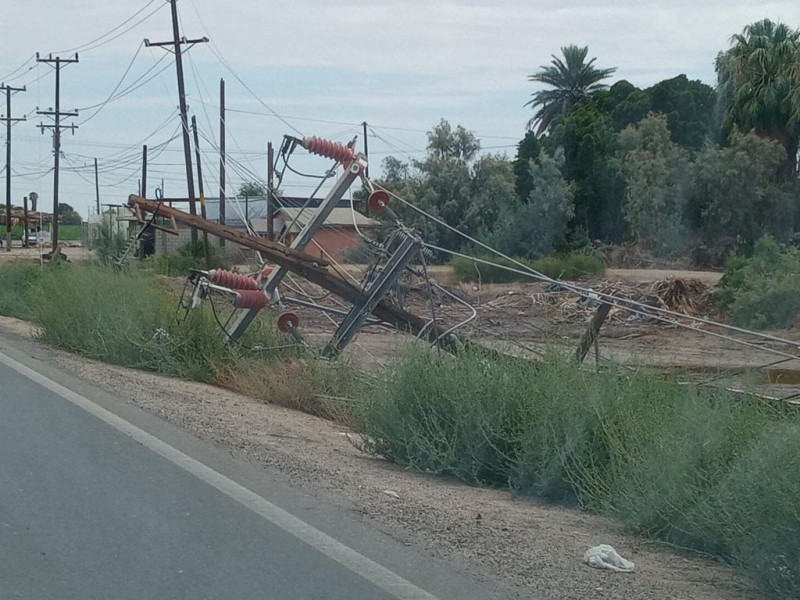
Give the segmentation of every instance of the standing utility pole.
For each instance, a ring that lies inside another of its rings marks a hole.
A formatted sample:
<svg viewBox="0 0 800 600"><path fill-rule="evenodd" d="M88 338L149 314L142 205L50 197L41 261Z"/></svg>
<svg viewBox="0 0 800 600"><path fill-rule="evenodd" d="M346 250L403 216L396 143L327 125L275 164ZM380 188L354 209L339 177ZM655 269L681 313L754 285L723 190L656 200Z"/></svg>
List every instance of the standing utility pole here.
<svg viewBox="0 0 800 600"><path fill-rule="evenodd" d="M53 129L54 161L54 182L52 228L52 247L56 247L58 243L58 216L59 194L59 174L61 147L61 129L70 129L73 134L77 126L73 124L61 126L61 116L78 117L78 111L60 112L60 73L61 65L65 63L78 63L78 57L77 52L73 58L65 59L57 57L40 58L37 52L37 62L43 62L49 64L54 64L56 80L55 91L55 110L43 111L37 111L37 114L50 116L54 118L54 125L40 123L38 126L44 134L45 129Z"/></svg>
<svg viewBox="0 0 800 600"><path fill-rule="evenodd" d="M99 187L98 166L98 162L97 158L94 158L95 187L96 195L96 206L97 214L100 215L100 196Z"/></svg>
<svg viewBox="0 0 800 600"><path fill-rule="evenodd" d="M365 177L369 178L369 170L368 163L369 165L368 144L368 140L367 131L368 125L365 120L362 124L363 128L364 144L364 154L367 161L367 165L365 168Z"/></svg>
<svg viewBox="0 0 800 600"><path fill-rule="evenodd" d="M268 142L267 151L268 170L267 173L267 232L269 241L274 241L274 215L275 211L274 202L275 197L274 182L274 154L272 142Z"/></svg>
<svg viewBox="0 0 800 600"><path fill-rule="evenodd" d="M190 214L196 215L196 202L191 153L191 146L189 134L189 129L181 49L181 45L186 44L191 45L208 42L208 38L190 40L180 37L177 8L177 0L169 0L171 7L173 41L152 43L147 39L143 40L146 47L158 46L163 47L172 46L172 51L175 56L175 60L179 98L179 107L181 119L185 167ZM198 239L197 228L191 227L191 243L196 244Z"/></svg>
<svg viewBox="0 0 800 600"><path fill-rule="evenodd" d="M12 236L11 231L11 128L12 122L25 120L25 118L12 118L11 113L11 93L17 91L26 91L25 86L18 88L7 86L4 83L0 85L0 91L5 91L6 97L6 113L4 117L0 116L0 121L6 122L6 200L6 224L7 252L11 251ZM23 234L23 241L26 239L27 229Z"/></svg>
<svg viewBox="0 0 800 600"><path fill-rule="evenodd" d="M192 119L192 126L195 149L197 166L198 188L200 197L201 217L206 220L206 213L204 189L204 185L202 176L201 155L199 147L199 139L196 118L193 114ZM210 258L208 242L208 233L204 229L203 234L204 255L206 264L206 268L210 269Z"/></svg>
<svg viewBox="0 0 800 600"><path fill-rule="evenodd" d="M225 206L226 198L226 143L225 120L225 84L224 79L220 79L220 175L219 179L220 183L219 204L219 223L224 226L226 222ZM225 239L220 236L219 241L220 248L225 246Z"/></svg>

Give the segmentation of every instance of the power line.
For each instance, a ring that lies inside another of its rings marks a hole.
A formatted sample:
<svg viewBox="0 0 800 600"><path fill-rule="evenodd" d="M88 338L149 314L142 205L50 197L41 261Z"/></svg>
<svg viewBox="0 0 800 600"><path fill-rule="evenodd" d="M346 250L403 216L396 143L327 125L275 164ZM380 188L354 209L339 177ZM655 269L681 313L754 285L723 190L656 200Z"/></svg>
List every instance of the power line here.
<svg viewBox="0 0 800 600"><path fill-rule="evenodd" d="M104 39L110 36L129 23L148 8L160 0L151 0L149 2L121 23L102 35L90 41L73 48L65 50L56 51L55 54L63 54L77 52L87 52L100 47L117 39L151 17L163 8L164 4L159 6L142 19L112 38L107 40Z"/></svg>
<svg viewBox="0 0 800 600"><path fill-rule="evenodd" d="M80 110L88 110L97 107L97 110L81 122L80 125L84 124L93 118L110 102L117 91L130 71L143 46L143 42L139 44L133 57L124 72L122 76L112 91L104 101L95 106L85 107Z"/></svg>
<svg viewBox="0 0 800 600"><path fill-rule="evenodd" d="M28 64L35 60L36 55L34 54L27 59L18 67L6 75L0 78L1 81L5 82L9 82L18 77L22 76L22 74L16 75L19 71L25 68ZM25 71L31 70L36 65L32 65Z"/></svg>

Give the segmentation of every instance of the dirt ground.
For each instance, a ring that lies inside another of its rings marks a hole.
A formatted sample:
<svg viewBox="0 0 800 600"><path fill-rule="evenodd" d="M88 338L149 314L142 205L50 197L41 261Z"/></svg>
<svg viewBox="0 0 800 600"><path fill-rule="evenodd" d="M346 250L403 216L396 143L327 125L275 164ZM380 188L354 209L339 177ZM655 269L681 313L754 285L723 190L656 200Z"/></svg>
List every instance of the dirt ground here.
<svg viewBox="0 0 800 600"><path fill-rule="evenodd" d="M447 479L410 472L360 452L358 437L327 421L202 384L187 382L86 360L61 352L42 353L62 368L188 430L259 463L270 466L290 475L297 485L350 507L404 543L418 545L435 556L452 558L470 566L477 576L498 578L519 590L519 598L535 597L550 600L620 600L741 600L759 598L749 583L726 568L700 557L680 554L625 534L611 521L581 511L517 498L507 492L470 487ZM593 570L582 563L582 555L590 546L608 542L637 565L632 575ZM0 320L1 330L16 335L31 335L30 325L7 318Z"/></svg>
<svg viewBox="0 0 800 600"><path fill-rule="evenodd" d="M24 248L17 245L12 245L10 252L5 245L0 250L0 264L11 262L18 260L39 260L42 253L50 252L52 248L46 247L42 250L35 248ZM70 262L86 262L90 260L92 256L91 251L87 248L74 242L66 242L62 247L61 252L66 255Z"/></svg>
<svg viewBox="0 0 800 600"><path fill-rule="evenodd" d="M800 334L796 329L766 332L787 342L766 339L641 308L638 314L614 306L602 328L595 348L590 351L584 364L655 370L659 372L681 373L699 383L735 390L750 390L771 398L784 398L795 403L800 395L800 361L797 342ZM454 331L461 337L503 352L534 359L553 349L573 352L598 307L598 301L590 296L594 290L637 299L647 305L660 305L658 295L675 283L686 293L677 299L676 311L688 310L696 317L722 321L710 296L720 275L710 272L634 270L615 269L607 271L605 278L582 281L578 284L589 291L587 295L550 287L545 283L511 284L450 284L445 287L474 308L476 318ZM374 326L364 329L346 354L367 367L383 365L409 340L408 336ZM335 328L332 318L315 309L292 306L301 318L301 330L312 341L324 341L331 336ZM454 326L470 317L470 310L442 294L434 294L433 310L439 320L449 326ZM291 284L285 291L284 298L306 298L301 291L321 304L341 310L345 307L309 283L299 288ZM423 286L412 286L406 297L406 308L423 317L432 314L430 296Z"/></svg>

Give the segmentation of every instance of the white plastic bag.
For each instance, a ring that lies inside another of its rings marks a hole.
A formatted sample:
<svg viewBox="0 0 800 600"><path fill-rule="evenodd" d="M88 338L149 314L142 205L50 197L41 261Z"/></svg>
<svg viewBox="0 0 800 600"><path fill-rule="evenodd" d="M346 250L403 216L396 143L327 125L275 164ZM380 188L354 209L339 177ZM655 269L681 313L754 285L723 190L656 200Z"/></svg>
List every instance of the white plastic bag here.
<svg viewBox="0 0 800 600"><path fill-rule="evenodd" d="M630 572L634 571L635 566L633 562L625 559L618 554L612 546L604 544L588 549L584 556L584 562L593 568L609 570L620 572Z"/></svg>

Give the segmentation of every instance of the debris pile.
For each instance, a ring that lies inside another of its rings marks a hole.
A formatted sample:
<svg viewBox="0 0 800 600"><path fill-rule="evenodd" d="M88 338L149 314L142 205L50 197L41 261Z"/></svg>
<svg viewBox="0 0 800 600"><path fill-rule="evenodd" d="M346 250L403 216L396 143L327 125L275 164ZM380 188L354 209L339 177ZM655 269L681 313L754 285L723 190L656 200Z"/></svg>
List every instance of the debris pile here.
<svg viewBox="0 0 800 600"><path fill-rule="evenodd" d="M712 288L698 279L669 278L655 281L651 283L633 284L617 282L605 282L591 291L579 294L566 290L548 290L548 294L540 295L558 314L552 317L562 322L570 322L576 320L585 321L607 295L626 300L631 300L639 304L626 306L624 302L616 302L607 319L621 322L649 320L655 323L660 323L659 319L649 319L649 313L658 316L654 309L664 309L690 316L709 316L715 313L715 305Z"/></svg>

